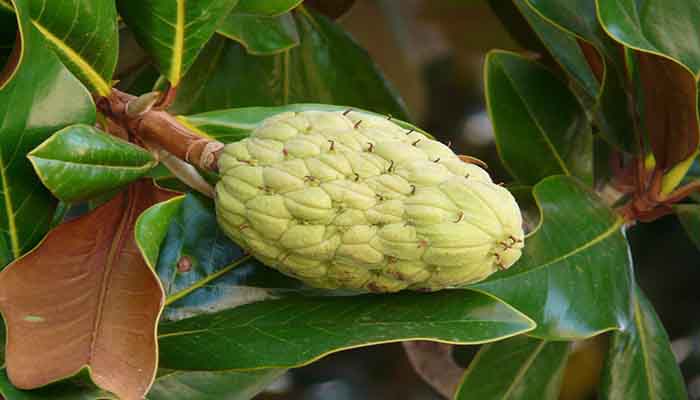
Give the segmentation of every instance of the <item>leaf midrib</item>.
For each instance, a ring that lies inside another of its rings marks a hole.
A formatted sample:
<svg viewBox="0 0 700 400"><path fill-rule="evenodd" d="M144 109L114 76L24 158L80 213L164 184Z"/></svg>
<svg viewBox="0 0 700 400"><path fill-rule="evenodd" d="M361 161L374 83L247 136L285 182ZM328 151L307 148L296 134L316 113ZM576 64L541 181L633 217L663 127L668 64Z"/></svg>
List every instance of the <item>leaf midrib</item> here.
<svg viewBox="0 0 700 400"><path fill-rule="evenodd" d="M526 110L531 120L537 128L538 132L545 142L546 145L549 149L555 160L559 165L565 175L572 175L569 169L556 148L546 133L530 107L523 96L518 87L508 73L504 73L506 79L510 82L511 86ZM501 63L501 67L505 70L505 66Z"/></svg>
<svg viewBox="0 0 700 400"><path fill-rule="evenodd" d="M635 293L634 308L634 318L639 338L641 350L641 356L644 367L643 373L649 389L649 395L651 399L657 399L655 386L649 373L650 365L648 358L648 351L646 341L646 337L644 333L644 327L642 321L642 312L638 298L635 298L639 295Z"/></svg>
<svg viewBox="0 0 700 400"><path fill-rule="evenodd" d="M31 21L35 28L50 42L54 45L82 71L85 77L100 95L107 95L111 91L111 87L102 77L90 64L87 60L86 60L72 48L52 33L37 20L32 19Z"/></svg>
<svg viewBox="0 0 700 400"><path fill-rule="evenodd" d="M502 398L504 400L508 399L517 385L524 377L527 371L534 362L543 349L547 342L542 340L536 347L532 353L523 364L522 364L512 382L509 386L507 391L504 394Z"/></svg>

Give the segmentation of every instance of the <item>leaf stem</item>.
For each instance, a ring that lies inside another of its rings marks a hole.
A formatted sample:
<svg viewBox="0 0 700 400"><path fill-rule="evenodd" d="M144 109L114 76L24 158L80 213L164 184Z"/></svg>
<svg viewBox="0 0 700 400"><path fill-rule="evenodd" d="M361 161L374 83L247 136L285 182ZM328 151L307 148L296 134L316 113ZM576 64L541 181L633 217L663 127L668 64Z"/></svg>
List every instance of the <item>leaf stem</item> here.
<svg viewBox="0 0 700 400"><path fill-rule="evenodd" d="M135 115L127 113L127 106L138 99L137 97L120 91L113 88L111 93L105 97L96 98L97 109L119 125L125 128L135 137L147 147L161 147L174 156L204 170L217 171L218 158L223 148L223 143L213 139L203 137L193 132L168 113L157 108L149 108Z"/></svg>

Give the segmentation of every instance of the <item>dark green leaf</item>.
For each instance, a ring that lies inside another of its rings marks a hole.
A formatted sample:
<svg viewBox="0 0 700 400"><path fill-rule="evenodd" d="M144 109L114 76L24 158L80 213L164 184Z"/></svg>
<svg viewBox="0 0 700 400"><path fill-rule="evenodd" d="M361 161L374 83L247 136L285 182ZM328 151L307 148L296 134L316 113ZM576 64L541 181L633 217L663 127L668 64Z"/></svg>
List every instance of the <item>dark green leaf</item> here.
<svg viewBox="0 0 700 400"><path fill-rule="evenodd" d="M602 332L620 328L620 324L630 319L630 262L627 243L622 233L622 220L593 193L571 177L550 177L535 185L533 193L542 213L541 225L535 233L526 239L523 255L515 265L506 271L496 273L485 281L471 286L479 290L491 293L534 319L539 326L530 334L539 338L565 340L594 336Z"/></svg>
<svg viewBox="0 0 700 400"><path fill-rule="evenodd" d="M235 12L259 15L264 16L273 16L285 13L293 9L302 3L304 0L268 0L264 1L256 0L240 0L239 3L235 9Z"/></svg>
<svg viewBox="0 0 700 400"><path fill-rule="evenodd" d="M547 176L561 174L578 176L588 183L592 183L592 141L591 130L586 114L570 90L546 68L537 63L516 54L502 51L493 51L488 54L485 64L486 97L500 155L504 164L515 178L523 184L534 184Z"/></svg>
<svg viewBox="0 0 700 400"><path fill-rule="evenodd" d="M242 372L230 371L170 371L158 377L147 396L145 400L211 400L215 399L238 400L248 400L252 398L285 372L285 369L262 369L264 370Z"/></svg>
<svg viewBox="0 0 700 400"><path fill-rule="evenodd" d="M141 66L127 75L123 77L119 81L115 86L118 89L124 92L138 96L153 91L154 86L160 77L160 75L156 69L152 64L148 63Z"/></svg>
<svg viewBox="0 0 700 400"><path fill-rule="evenodd" d="M17 68L5 77L5 84L0 89L0 179L2 194L0 212L0 265L3 266L35 246L47 231L53 216L56 201L35 175L31 164L25 155L57 130L74 123L92 123L95 117L95 110L88 92L70 73L47 46L42 36L32 25L29 15L29 5L27 0L18 0L14 2L22 32L22 50Z"/></svg>
<svg viewBox="0 0 700 400"><path fill-rule="evenodd" d="M520 12L530 25L544 45L562 67L579 86L583 91L587 99L595 99L599 96L600 85L595 75L591 69L585 56L575 36L557 26L543 17L528 5L527 0L513 0Z"/></svg>
<svg viewBox="0 0 700 400"><path fill-rule="evenodd" d="M564 2L557 0L524 0L534 13L523 11L533 19L536 15L553 25L557 29L549 29L543 26L544 22L535 20L531 22L556 59L575 80L582 83L588 78L586 73L579 64L575 70L570 62L578 60L578 55L570 53L576 51L559 45L567 43L566 35L570 35L577 40L592 73L600 83L600 89L594 97L585 99L586 104L591 104L601 137L621 150L633 153L638 152L638 142L635 136L634 125L627 109L628 96L625 90L626 71L620 46L607 36L597 19L595 2L590 0L571 0ZM584 83L583 89L591 89L590 83Z"/></svg>
<svg viewBox="0 0 700 400"><path fill-rule="evenodd" d="M309 7L330 18L335 19L339 18L351 9L355 2L355 0L305 0L304 6Z"/></svg>
<svg viewBox="0 0 700 400"><path fill-rule="evenodd" d="M700 205L694 204L682 204L680 205L675 205L674 210L677 216L688 236L699 249L700 247Z"/></svg>
<svg viewBox="0 0 700 400"><path fill-rule="evenodd" d="M521 336L485 345L479 351L469 366L463 378L455 400L479 400L488 399L529 400L533 399L544 400L558 400L561 384L570 346L568 342L552 342Z"/></svg>
<svg viewBox="0 0 700 400"><path fill-rule="evenodd" d="M526 235L529 236L533 234L536 229L540 226L541 215L532 193L532 186L520 185L509 185L507 188L515 198L521 212L523 220L523 225Z"/></svg>
<svg viewBox="0 0 700 400"><path fill-rule="evenodd" d="M32 24L44 35L47 41L65 64L91 91L101 95L107 95L111 89L111 79L117 62L118 48L117 15L114 1L76 0L61 1L51 0L30 0Z"/></svg>
<svg viewBox="0 0 700 400"><path fill-rule="evenodd" d="M73 125L59 131L35 149L28 155L37 173L44 184L56 197L65 202L73 202L88 199L114 190L138 179L146 174L156 163L150 153L139 147L102 132L91 126L85 125Z"/></svg>
<svg viewBox="0 0 700 400"><path fill-rule="evenodd" d="M52 384L39 389L31 390L22 390L15 388L9 380L5 368L0 371L0 394L7 400L45 400L49 399L54 400L119 400L116 396L108 392L101 390L93 385L90 381L86 371L84 370L75 377Z"/></svg>
<svg viewBox="0 0 700 400"><path fill-rule="evenodd" d="M218 29L219 33L242 44L249 53L255 55L268 55L277 53L291 48L299 44L299 37L294 19L289 13L274 17L269 17L246 14L241 14L234 11L221 24Z"/></svg>
<svg viewBox="0 0 700 400"><path fill-rule="evenodd" d="M700 20L700 3L690 0L647 0L642 2L634 0L604 1L596 0L601 23L610 36L629 47L651 53L665 55L681 63L694 74L700 73L700 37L696 36L698 20Z"/></svg>
<svg viewBox="0 0 700 400"><path fill-rule="evenodd" d="M206 42L212 37L218 24L233 8L238 0L200 0L187 2L186 0L153 0L149 1L137 0L119 0L118 5L120 14L134 34L139 43L153 58L159 70L168 80L172 86L178 86L181 78L192 65Z"/></svg>
<svg viewBox="0 0 700 400"><path fill-rule="evenodd" d="M622 331L614 333L611 340L609 353L604 370L601 391L601 400L622 400L633 399L638 400L687 399L688 397L681 372L677 364L665 331L651 304L638 287L633 301L634 313L633 321Z"/></svg>
<svg viewBox="0 0 700 400"><path fill-rule="evenodd" d="M326 18L303 10L293 13L300 39L300 45L272 56L252 56L240 45L217 35L209 43L182 83L177 98L170 111L177 114L190 114L219 109L250 106L270 106L306 102L312 102L343 105L367 109L406 120L406 113L403 104L364 50L357 45L339 26Z"/></svg>
<svg viewBox="0 0 700 400"><path fill-rule="evenodd" d="M182 369L240 369L274 367L290 367L306 364L333 352L356 347L389 342L420 339L469 344L480 343L498 340L531 330L535 326L525 315L492 297L466 290L447 290L429 294L402 293L389 295L366 295L342 297L291 297L280 300L263 301L212 314L161 324L160 335L161 365L167 368Z"/></svg>

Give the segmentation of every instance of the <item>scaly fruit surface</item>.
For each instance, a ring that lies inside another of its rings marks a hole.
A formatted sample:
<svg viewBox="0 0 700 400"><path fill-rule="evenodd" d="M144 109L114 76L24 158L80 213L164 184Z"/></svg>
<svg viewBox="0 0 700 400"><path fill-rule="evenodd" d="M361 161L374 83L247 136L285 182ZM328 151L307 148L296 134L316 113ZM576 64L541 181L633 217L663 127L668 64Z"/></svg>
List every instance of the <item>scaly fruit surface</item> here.
<svg viewBox="0 0 700 400"><path fill-rule="evenodd" d="M216 186L216 206L219 223L229 237L265 264L315 287L362 289L374 292L392 292L404 289L434 290L481 281L498 270L508 268L520 257L523 240L521 213L512 195L504 188L492 182L487 172L475 165L463 162L450 148L415 131L405 129L386 118L361 112L302 111L282 113L264 120L247 139L226 145L219 159L221 179Z"/></svg>

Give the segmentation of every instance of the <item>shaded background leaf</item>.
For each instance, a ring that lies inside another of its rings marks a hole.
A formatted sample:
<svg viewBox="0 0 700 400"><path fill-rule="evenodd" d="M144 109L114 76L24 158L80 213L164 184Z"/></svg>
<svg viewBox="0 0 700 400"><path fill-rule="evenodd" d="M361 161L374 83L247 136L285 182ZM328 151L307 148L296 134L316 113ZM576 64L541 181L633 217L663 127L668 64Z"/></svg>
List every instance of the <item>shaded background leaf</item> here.
<svg viewBox="0 0 700 400"><path fill-rule="evenodd" d="M407 115L403 103L364 50L355 43L342 28L322 16L305 9L298 9L293 14L300 39L300 45L272 56L255 56L248 54L241 45L216 35L207 45L187 76L183 80L176 99L169 111L178 114L190 114L219 109L249 106L270 106L306 102L314 102L350 106L367 109L405 119Z"/></svg>
<svg viewBox="0 0 700 400"><path fill-rule="evenodd" d="M688 398L684 382L664 328L649 301L637 286L633 300L634 312L634 319L623 331L613 333L608 357L605 367L601 387L601 399L608 400L637 399L684 399Z"/></svg>
<svg viewBox="0 0 700 400"><path fill-rule="evenodd" d="M592 183L592 141L591 130L585 111L565 84L543 66L514 53L492 50L485 61L486 100L500 155L504 164L520 183L533 185L549 175L576 175L588 184Z"/></svg>
<svg viewBox="0 0 700 400"><path fill-rule="evenodd" d="M570 348L570 344L566 342L552 342L521 336L494 343L486 344L479 351L471 362L463 377L455 399L460 400L480 400L484 399L523 400L537 399L546 400L559 400L560 388Z"/></svg>
<svg viewBox="0 0 700 400"><path fill-rule="evenodd" d="M130 0L120 0L118 3L119 13L133 32L140 45L152 56L158 69L168 80L172 86L178 86L181 78L188 70L199 54L204 44L212 37L220 20L226 16L236 4L238 0L200 0L187 2L183 0L156 0L152 1Z"/></svg>
<svg viewBox="0 0 700 400"><path fill-rule="evenodd" d="M262 369L264 370L239 372L235 371L180 371L174 370L163 373L156 380L151 390L146 397L146 400L208 400L215 399L238 400L246 400L251 399L277 378L285 373L286 369Z"/></svg>
<svg viewBox="0 0 700 400"><path fill-rule="evenodd" d="M544 43L549 43L550 49L556 49L553 45L554 38L545 35L557 36L563 33L571 35L579 44L580 49L587 61L589 70L601 84L598 93L586 91L594 97L586 99L587 104L593 104L593 112L601 136L609 143L619 149L631 153L638 153L638 139L635 135L634 123L628 113L627 94L625 84L627 77L622 48L607 35L598 21L595 2L588 0L572 0L565 2L554 0L524 0L534 13L523 11L533 19L537 16L554 26L554 30L543 28L541 23L531 25L542 35ZM575 72L566 56L559 52L552 54L571 75L580 79L588 74L584 72ZM592 90L590 83L582 86Z"/></svg>
<svg viewBox="0 0 700 400"><path fill-rule="evenodd" d="M681 204L673 206L675 213L689 237L698 248L700 248L700 205L692 204Z"/></svg>
<svg viewBox="0 0 700 400"><path fill-rule="evenodd" d="M299 45L299 36L293 17L288 13L271 17L238 13L234 10L220 25L217 32L226 37L236 41L243 45L249 54L258 55L268 55L277 53Z"/></svg>
<svg viewBox="0 0 700 400"><path fill-rule="evenodd" d="M335 19L339 18L351 9L355 2L355 0L306 0L303 5L310 7L323 14L330 18Z"/></svg>
<svg viewBox="0 0 700 400"><path fill-rule="evenodd" d="M276 16L288 12L301 4L304 0L270 0L266 1L252 0L240 0L235 11L239 13L266 16Z"/></svg>

